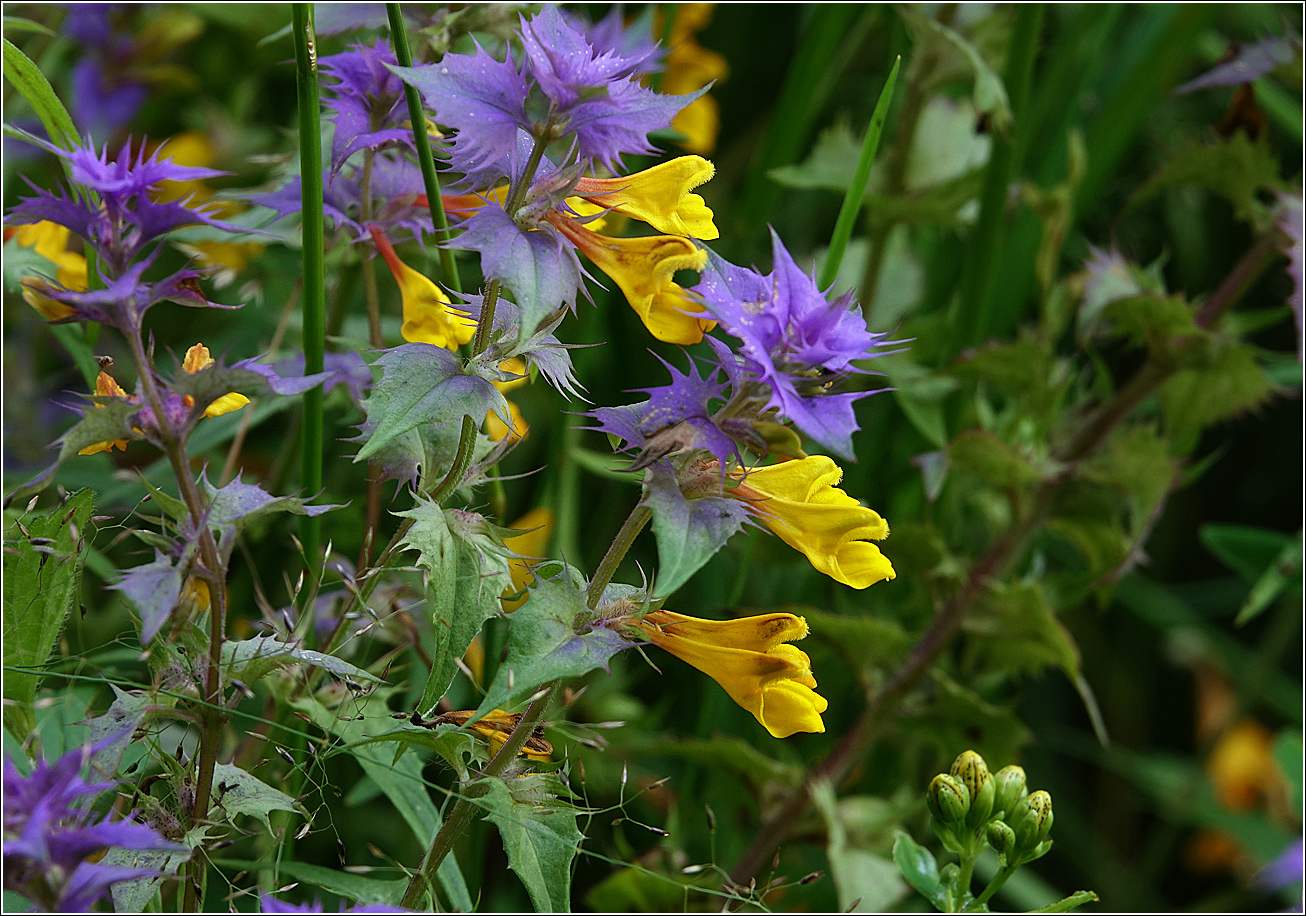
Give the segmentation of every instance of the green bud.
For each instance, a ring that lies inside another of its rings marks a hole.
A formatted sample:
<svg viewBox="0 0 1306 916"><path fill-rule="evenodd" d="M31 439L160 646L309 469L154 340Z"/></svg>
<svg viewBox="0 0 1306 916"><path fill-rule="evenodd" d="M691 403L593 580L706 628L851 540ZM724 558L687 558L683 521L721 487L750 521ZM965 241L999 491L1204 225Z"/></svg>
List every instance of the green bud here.
<svg viewBox="0 0 1306 916"><path fill-rule="evenodd" d="M1010 765L1001 769L992 776L995 789L993 808L994 812L1002 812L1009 815L1013 812L1015 806L1027 793L1025 772L1020 766Z"/></svg>
<svg viewBox="0 0 1306 916"><path fill-rule="evenodd" d="M981 828L989 819L993 809L995 788L987 766L982 757L971 749L958 756L951 767L950 774L961 781L967 788L970 800L970 807L966 820L966 826L973 831Z"/></svg>
<svg viewBox="0 0 1306 916"><path fill-rule="evenodd" d="M1015 834L1011 827L1001 820L995 820L988 823L986 827L986 837L990 846L994 848L1002 858L1002 864L1007 864L1006 859L1007 854L1015 847Z"/></svg>
<svg viewBox="0 0 1306 916"><path fill-rule="evenodd" d="M1016 804L1011 817L1007 819L1015 834L1018 849L1024 852L1031 852L1043 842L1051 828L1053 822L1052 801L1050 796L1045 790L1039 790L1027 796Z"/></svg>
<svg viewBox="0 0 1306 916"><path fill-rule="evenodd" d="M927 796L927 805L932 815L942 824L950 826L963 824L969 811L970 805L969 793L965 784L960 780L948 774L937 774L931 782Z"/></svg>

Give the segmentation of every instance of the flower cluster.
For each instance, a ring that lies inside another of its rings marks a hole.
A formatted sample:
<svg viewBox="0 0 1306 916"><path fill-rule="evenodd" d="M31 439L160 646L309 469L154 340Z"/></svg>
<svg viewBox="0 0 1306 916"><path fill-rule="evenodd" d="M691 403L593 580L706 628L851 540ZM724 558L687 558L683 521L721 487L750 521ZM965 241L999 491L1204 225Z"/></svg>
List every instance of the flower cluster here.
<svg viewBox="0 0 1306 916"><path fill-rule="evenodd" d="M98 745L67 752L52 764L40 759L29 776L23 776L11 760L5 759L3 782L4 860L4 888L20 893L50 912L85 912L107 895L112 884L156 874L148 869L101 864L102 853L111 848L148 851L186 852L186 848L159 835L153 828L129 819L114 821L90 808L95 799L115 786L110 782L88 782L81 777Z"/></svg>

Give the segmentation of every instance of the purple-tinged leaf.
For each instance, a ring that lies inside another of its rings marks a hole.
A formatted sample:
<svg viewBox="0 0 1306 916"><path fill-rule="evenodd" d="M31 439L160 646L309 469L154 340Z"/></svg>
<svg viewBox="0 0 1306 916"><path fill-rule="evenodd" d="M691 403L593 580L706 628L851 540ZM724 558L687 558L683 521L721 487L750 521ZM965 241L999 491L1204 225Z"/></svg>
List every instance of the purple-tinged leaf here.
<svg viewBox="0 0 1306 916"><path fill-rule="evenodd" d="M1219 64L1201 76L1183 84L1173 91L1177 95L1217 86L1236 85L1253 82L1280 66L1289 64L1299 57L1301 50L1300 40L1289 36L1279 36L1265 39L1254 44L1238 46L1235 55L1230 59Z"/></svg>
<svg viewBox="0 0 1306 916"><path fill-rule="evenodd" d="M137 610L141 618L141 642L146 645L164 626L179 602L183 580L182 571L167 557L157 552L154 562L135 567L119 574L111 587L122 592Z"/></svg>
<svg viewBox="0 0 1306 916"><path fill-rule="evenodd" d="M659 565L653 588L655 597L667 598L689 580L751 517L746 502L723 496L685 497L675 472L667 465L660 463L648 467L645 476L646 493L643 503L653 511L652 524L657 541Z"/></svg>

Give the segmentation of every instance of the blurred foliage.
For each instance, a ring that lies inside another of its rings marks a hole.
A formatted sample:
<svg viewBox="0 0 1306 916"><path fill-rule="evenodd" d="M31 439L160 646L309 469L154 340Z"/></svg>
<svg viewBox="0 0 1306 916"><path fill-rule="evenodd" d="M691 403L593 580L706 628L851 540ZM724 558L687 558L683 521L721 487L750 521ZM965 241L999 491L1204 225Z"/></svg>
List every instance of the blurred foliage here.
<svg viewBox="0 0 1306 916"><path fill-rule="evenodd" d="M1269 893L1252 878L1301 834L1301 362L1273 220L1278 193L1301 194L1301 58L1255 81L1259 129L1226 125L1235 86L1174 94L1237 43L1292 31L1299 7L1263 4L1041 7L1027 87L1011 92L1014 8L998 5L725 5L695 37L730 65L711 91L721 110L713 181L700 189L722 230L714 249L737 264L768 264L768 223L819 269L876 100L896 56L904 62L861 218L834 288L857 291L869 325L906 342L863 384L893 391L858 402L857 464L845 467L843 489L885 515L897 579L857 593L818 575L802 557L757 529L738 534L670 599L674 611L716 618L787 609L806 616L813 634L804 644L829 704L825 734L774 740L716 687L674 659L628 653L573 683L547 734L563 758L574 805L523 823L504 789L454 850L461 875L441 874L444 902L492 910L720 910L723 880L806 776L870 721L865 750L786 827L779 857L727 892L776 910L918 909L894 863L899 830L930 846L924 788L963 749L1023 765L1056 798L1055 846L994 897L995 909L1031 908L1089 886L1111 911L1234 910L1297 905L1301 884ZM288 668L250 681L220 756L286 792L307 816L279 814L277 798L237 808L297 837L292 857L256 822L213 862L205 905L214 910L262 877L360 901L393 899L399 864L415 869L457 780L449 765L482 752L439 742L362 745L419 703L435 644L420 577L410 572L369 599L375 619L352 620L338 655L394 685L366 695ZM294 150L294 76L285 5L133 5L114 14L126 70L150 89L130 127L100 141L203 135L218 201L279 187ZM68 461L56 477L63 490L95 489L95 519L79 523L86 563L75 608L59 633L66 582L45 585L43 627L21 654L56 646L33 713L47 755L79 744L118 688L182 689L152 681L112 575L149 558L130 530L158 521L147 487L175 494L166 461L140 446ZM639 494L636 476L613 472L602 436L576 430L580 406L539 383L512 392L531 433L501 463L509 480L501 524L547 505L557 518L548 554L592 572ZM5 245L5 493L43 468L86 383L72 359L19 296ZM201 341L236 358L297 350L298 236L277 226L289 244L266 244L210 295L240 312L156 309L148 326L161 352ZM596 405L664 381L653 341L616 291L598 289L565 329L577 374ZM190 444L215 482L242 473L276 495L297 488L298 404L264 398L242 412L204 422ZM323 540L334 549L317 600L337 613L349 602L346 579L364 548L366 479L351 440L364 415L342 388L327 394L325 447ZM303 565L281 516L258 519L238 535L229 587L232 635L248 639L261 619L284 629ZM96 52L61 34L62 8L9 3L5 32L69 100L72 66ZM363 281L356 253L328 247L328 331L333 349L367 351ZM55 159L5 137L4 206L59 177ZM6 507L6 614L33 573L10 567L9 547L62 519L50 498L35 511ZM955 629L905 684L892 681L960 594L969 596ZM440 670L454 708L475 709L494 672ZM165 756L193 746L182 725L158 716L149 742ZM377 545L390 538L411 501L389 482ZM6 699L31 700L30 678L14 670L6 616ZM570 879L571 900L549 898L525 863ZM6 83L6 122L35 129L36 115ZM646 534L629 554L643 571L657 569L658 547ZM983 192L1000 148L1009 174L992 204ZM586 840L569 874L557 851L579 827ZM386 286L385 338L398 342L399 301ZM1083 433L1119 403L1127 408L1096 438ZM481 638L499 650L506 642L493 617ZM345 48L344 34L321 37L320 55ZM132 745L123 766L145 759L150 748ZM439 580L451 602L468 583ZM94 352L125 358L105 336Z"/></svg>

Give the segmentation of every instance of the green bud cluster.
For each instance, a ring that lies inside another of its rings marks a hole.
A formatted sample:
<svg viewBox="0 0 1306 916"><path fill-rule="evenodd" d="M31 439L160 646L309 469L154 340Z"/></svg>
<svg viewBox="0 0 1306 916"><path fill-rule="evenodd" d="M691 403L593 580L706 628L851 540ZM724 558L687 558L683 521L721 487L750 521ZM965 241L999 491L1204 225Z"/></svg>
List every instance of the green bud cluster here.
<svg viewBox="0 0 1306 916"><path fill-rule="evenodd" d="M1051 848L1051 840L1047 839L1053 820L1051 796L1045 791L1027 792L1025 771L1012 764L991 775L985 760L977 753L968 749L957 757L948 773L937 774L930 783L926 799L933 830L948 851L973 858L987 844L995 849L1003 866L1014 867L1041 857Z"/></svg>

